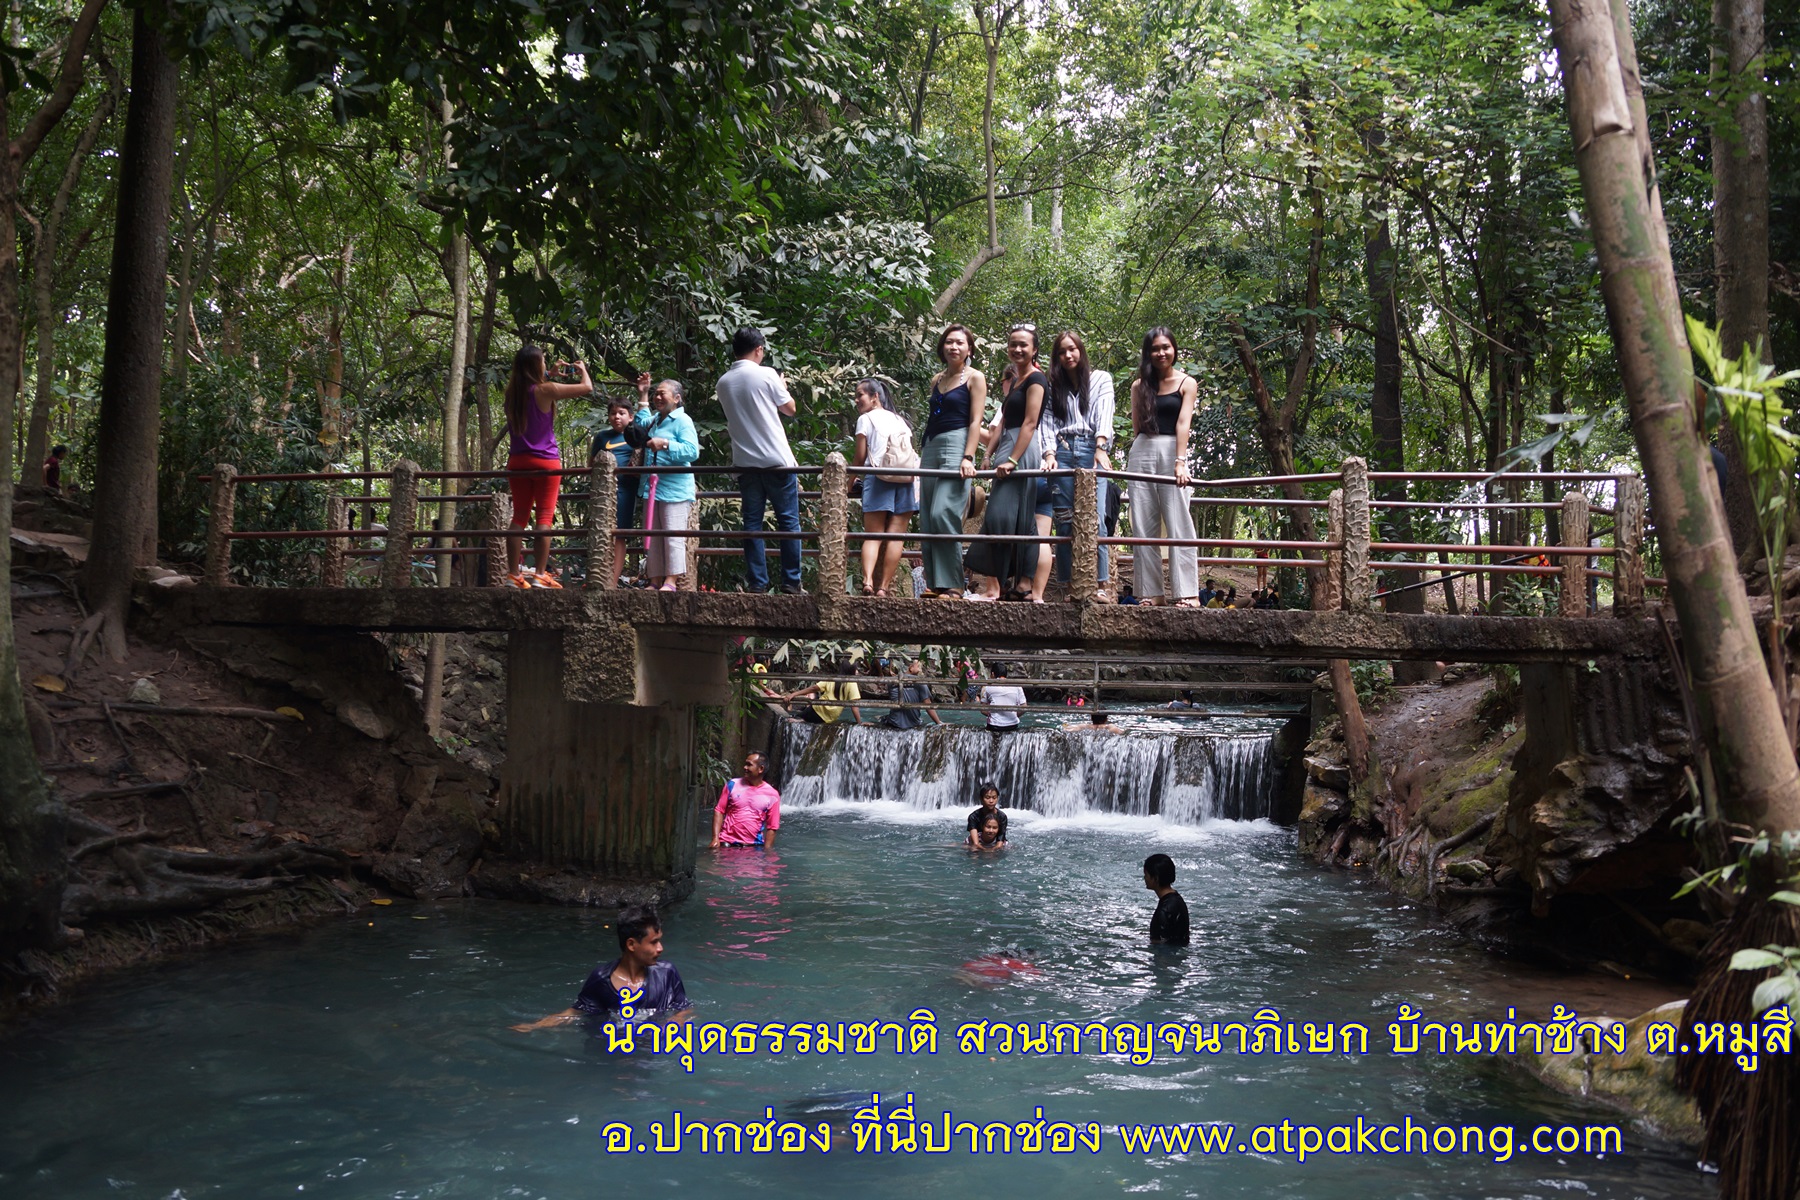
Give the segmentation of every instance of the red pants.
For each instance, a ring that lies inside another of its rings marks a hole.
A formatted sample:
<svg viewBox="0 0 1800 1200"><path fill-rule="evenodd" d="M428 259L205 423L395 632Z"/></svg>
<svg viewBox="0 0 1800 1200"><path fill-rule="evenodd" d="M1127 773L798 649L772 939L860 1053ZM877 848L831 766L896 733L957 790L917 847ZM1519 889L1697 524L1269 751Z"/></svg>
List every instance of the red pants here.
<svg viewBox="0 0 1800 1200"><path fill-rule="evenodd" d="M560 474L514 475L509 478L509 488L513 503L512 527L521 528L531 525L548 527L553 525L560 489ZM508 472L533 471L558 471L562 467L559 459L513 454L509 458L505 467Z"/></svg>

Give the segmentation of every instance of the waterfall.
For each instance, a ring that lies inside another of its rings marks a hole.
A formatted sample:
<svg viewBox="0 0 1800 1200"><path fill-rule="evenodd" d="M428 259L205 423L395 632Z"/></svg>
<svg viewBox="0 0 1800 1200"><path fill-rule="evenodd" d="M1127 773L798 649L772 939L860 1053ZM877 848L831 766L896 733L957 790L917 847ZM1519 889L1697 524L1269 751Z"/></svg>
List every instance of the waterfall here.
<svg viewBox="0 0 1800 1200"><path fill-rule="evenodd" d="M1196 824L1208 819L1248 820L1272 815L1283 775L1270 732L1126 732L1106 734L1044 730L995 735L984 729L950 725L901 732L868 725L817 725L789 719L780 723L776 774L785 807L802 807L827 801L896 800L916 809L971 808L978 802L974 790L986 781L999 786L1003 805L1059 818L1099 812L1139 816L1160 815L1172 823Z"/></svg>

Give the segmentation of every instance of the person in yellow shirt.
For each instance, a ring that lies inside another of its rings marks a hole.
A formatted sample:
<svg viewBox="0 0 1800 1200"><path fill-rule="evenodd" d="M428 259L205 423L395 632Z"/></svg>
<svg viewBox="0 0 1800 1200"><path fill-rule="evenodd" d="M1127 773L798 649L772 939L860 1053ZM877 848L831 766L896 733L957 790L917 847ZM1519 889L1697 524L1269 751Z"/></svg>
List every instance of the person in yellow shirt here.
<svg viewBox="0 0 1800 1200"><path fill-rule="evenodd" d="M862 720L857 702L861 699L860 687L853 679L840 680L824 679L808 687L786 695L783 700L790 702L811 696L818 702L800 711L800 718L818 724L834 724L840 721L845 705L850 708L854 724L860 724ZM847 676L850 672L849 663L840 661L833 667L838 675Z"/></svg>

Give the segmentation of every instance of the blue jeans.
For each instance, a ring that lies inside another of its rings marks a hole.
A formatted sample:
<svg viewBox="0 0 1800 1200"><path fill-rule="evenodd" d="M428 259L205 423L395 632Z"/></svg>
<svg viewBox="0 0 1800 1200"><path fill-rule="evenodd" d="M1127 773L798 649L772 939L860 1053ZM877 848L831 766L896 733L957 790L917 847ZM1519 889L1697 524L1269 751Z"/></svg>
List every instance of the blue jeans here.
<svg viewBox="0 0 1800 1200"><path fill-rule="evenodd" d="M1059 435L1057 439L1056 461L1059 469L1093 469L1096 461L1096 440L1093 434ZM1071 536L1075 478L1070 476L1052 478L1055 531L1059 536ZM1066 543L1054 546L1054 580L1067 583L1072 573L1072 547ZM1102 544L1098 549L1098 581L1104 583L1109 579L1109 548Z"/></svg>
<svg viewBox="0 0 1800 1200"><path fill-rule="evenodd" d="M765 508L773 507L777 531L799 532L799 484L797 475L784 471L744 470L739 477L744 531L763 532ZM747 584L752 592L766 592L770 586L764 541L758 537L744 540ZM802 546L798 539L787 538L780 541L779 549L782 577L781 585L785 590L798 591L801 587Z"/></svg>

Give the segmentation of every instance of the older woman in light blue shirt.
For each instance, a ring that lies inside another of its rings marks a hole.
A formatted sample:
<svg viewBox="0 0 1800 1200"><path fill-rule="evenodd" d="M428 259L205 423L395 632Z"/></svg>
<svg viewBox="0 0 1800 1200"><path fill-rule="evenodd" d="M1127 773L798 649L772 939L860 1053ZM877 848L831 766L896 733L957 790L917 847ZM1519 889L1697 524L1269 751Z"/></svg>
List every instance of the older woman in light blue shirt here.
<svg viewBox="0 0 1800 1200"><path fill-rule="evenodd" d="M664 535L658 531L688 531L697 488L692 474L687 472L649 476L652 482L645 487L648 528L653 531L647 538L647 571L656 587L664 591L677 591L679 577L688 569L685 537ZM643 464L648 467L692 465L700 456L696 428L683 407L684 390L680 382L672 379L660 382L652 393L651 404L654 415L648 425Z"/></svg>

